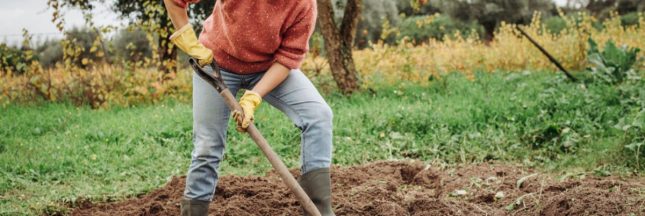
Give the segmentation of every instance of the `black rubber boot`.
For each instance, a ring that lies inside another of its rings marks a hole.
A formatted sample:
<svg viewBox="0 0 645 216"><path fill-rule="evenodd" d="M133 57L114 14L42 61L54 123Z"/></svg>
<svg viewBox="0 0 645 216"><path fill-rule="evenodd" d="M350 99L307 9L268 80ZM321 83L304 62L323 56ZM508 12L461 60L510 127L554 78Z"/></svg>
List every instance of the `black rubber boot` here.
<svg viewBox="0 0 645 216"><path fill-rule="evenodd" d="M211 203L207 201L193 200L185 199L184 197L181 202L181 208L180 206L181 216L206 216L208 215L208 211L209 203Z"/></svg>
<svg viewBox="0 0 645 216"><path fill-rule="evenodd" d="M331 185L330 172L329 168L321 168L309 172L301 176L299 180L300 185L316 206L320 212L322 216L335 216L331 204ZM305 211L304 216L309 216Z"/></svg>

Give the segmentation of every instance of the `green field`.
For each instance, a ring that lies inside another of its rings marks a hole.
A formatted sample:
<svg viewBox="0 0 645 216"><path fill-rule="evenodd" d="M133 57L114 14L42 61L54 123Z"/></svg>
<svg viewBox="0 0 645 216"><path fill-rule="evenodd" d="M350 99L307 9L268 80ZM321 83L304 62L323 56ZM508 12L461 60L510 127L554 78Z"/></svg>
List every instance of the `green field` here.
<svg viewBox="0 0 645 216"><path fill-rule="evenodd" d="M521 73L499 73L479 74L473 82L459 75L448 76L424 86L403 84L364 91L348 98L334 93L327 93L326 97L334 112L334 163L342 165L362 164L369 161L408 158L428 161L433 160L449 164L470 163L494 160L534 167L561 175L639 175L645 166L645 80L617 85L569 83L558 74L545 72ZM190 159L192 125L191 104L166 101L158 104L100 110L63 104L11 105L0 109L0 215L12 215L22 212L39 213L65 211L65 206L80 198L105 201L143 193L162 186L172 175L184 175ZM256 115L257 125L289 167L298 167L299 131L278 111L264 103ZM231 128L226 156L220 170L226 175L262 174L271 168L251 140Z"/></svg>

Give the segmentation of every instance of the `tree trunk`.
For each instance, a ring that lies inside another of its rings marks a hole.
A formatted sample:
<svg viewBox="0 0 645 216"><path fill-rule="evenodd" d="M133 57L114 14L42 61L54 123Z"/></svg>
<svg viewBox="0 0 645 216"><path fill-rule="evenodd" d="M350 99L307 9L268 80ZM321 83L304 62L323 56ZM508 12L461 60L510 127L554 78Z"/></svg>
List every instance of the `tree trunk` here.
<svg viewBox="0 0 645 216"><path fill-rule="evenodd" d="M352 54L352 47L359 16L361 12L362 0L348 0L341 25L339 30L334 20L334 13L331 0L318 0L319 23L325 43L325 47L332 75L339 88L344 94L348 95L358 90L359 87L357 75Z"/></svg>
<svg viewBox="0 0 645 216"><path fill-rule="evenodd" d="M497 26L497 25L496 21L485 21L481 22L481 24L484 28L484 41L487 43L491 42L494 38L495 30Z"/></svg>

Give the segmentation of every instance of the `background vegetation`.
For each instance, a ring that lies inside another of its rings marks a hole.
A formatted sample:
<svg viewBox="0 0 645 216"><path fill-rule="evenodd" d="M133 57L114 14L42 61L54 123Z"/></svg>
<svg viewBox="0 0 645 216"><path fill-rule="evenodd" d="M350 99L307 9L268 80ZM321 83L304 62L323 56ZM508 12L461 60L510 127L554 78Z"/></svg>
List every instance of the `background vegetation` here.
<svg viewBox="0 0 645 216"><path fill-rule="evenodd" d="M515 1L489 0L467 1L375 1L364 1L354 41L353 57L360 82L360 90L351 96L343 95L335 83L327 61L321 33L316 31L311 41L311 49L302 69L322 92L334 110L334 164L349 165L384 159L417 159L451 164L496 161L521 164L556 173L566 178L594 175L640 175L645 168L645 64L641 50L645 47L645 17L641 1L572 1L569 8L557 8L545 1ZM17 48L0 43L0 214L60 214L84 200L109 201L147 192L165 183L172 175L183 175L190 160L192 125L190 101L192 72L184 65L185 57L164 41L171 28L155 24L166 17L156 1L115 1L113 9L123 12L142 11L125 27L86 26L73 29L59 29L66 34L61 40L32 41L29 32L24 31L24 42ZM299 133L278 110L263 105L256 117L258 126L289 167L298 167ZM230 130L226 158L221 166L223 174L263 174L271 167L246 135ZM519 24L578 77L579 83L566 80L539 51L516 31ZM65 8L83 8L86 12L99 1L75 1L49 1L55 24L61 26ZM193 16L202 16L210 10L203 4L190 8ZM345 8L345 1L334 1L335 12ZM505 16L514 12L521 16Z"/></svg>
<svg viewBox="0 0 645 216"><path fill-rule="evenodd" d="M146 39L138 36L136 40L124 40L130 34L143 36L145 32L123 29L107 47L120 47L126 50L109 48L106 53L114 59L106 60L89 41L96 40L91 34L81 34L85 37L72 37L70 41L86 40L88 43L75 43L83 46L71 50L74 64L66 65L60 62L52 66L36 61L8 64L4 67L6 72L0 73L0 91L0 103L6 104L13 103L68 102L79 105L89 105L95 108L111 106L126 106L159 101L166 97L185 101L190 99L190 70L183 69L176 72L160 73L153 58L147 56L155 50L145 46ZM456 29L450 33L450 25L436 25L450 19L442 15L432 15L408 24L419 30L410 30L411 37L401 35L409 31L395 26L387 26L382 38L399 38L392 43L381 40L364 49L355 50L354 55L362 89L373 89L383 85L391 85L400 81L423 84L451 73L462 73L474 80L474 72L518 71L527 70L555 70L551 63L531 44L518 33L513 24L502 22L492 41L481 40L476 30L466 33ZM589 39L595 40L602 48L607 41L612 40L619 46L645 47L645 27L645 15L638 13L638 24L623 25L623 18L617 14L601 21L583 12L566 15L563 11L556 22L537 13L532 22L524 26L527 31L569 69L583 72L592 65L588 59ZM309 73L320 88L329 93L337 90L330 73L328 64L321 54L324 50L316 45L316 41L321 39L319 35L313 37L313 47L303 66L303 70ZM29 54L43 49L30 50L25 47L25 51L16 51L6 56L12 63L14 56L32 55L31 59L58 59L49 57L37 57L48 53ZM441 39L421 35L423 29L436 29L444 34ZM645 67L641 61L632 63L637 72ZM637 52L634 61L643 58L643 52ZM69 36L80 35L77 30L70 31ZM425 38L424 42L415 41L413 37ZM185 57L181 56L179 62L185 62ZM25 44L31 43L26 39Z"/></svg>

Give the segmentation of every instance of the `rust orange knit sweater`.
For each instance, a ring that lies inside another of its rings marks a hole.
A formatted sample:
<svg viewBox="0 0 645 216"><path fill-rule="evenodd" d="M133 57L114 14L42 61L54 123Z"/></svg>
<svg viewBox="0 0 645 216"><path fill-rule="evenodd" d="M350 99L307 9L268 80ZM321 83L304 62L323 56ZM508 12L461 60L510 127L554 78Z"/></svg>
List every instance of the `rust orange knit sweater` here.
<svg viewBox="0 0 645 216"><path fill-rule="evenodd" d="M213 13L204 22L204 28L199 37L200 42L206 47L213 51L215 59L221 67L231 72L242 74L249 74L266 71L275 61L291 69L299 68L308 49L308 41L314 29L317 13L315 0L216 0ZM199 0L173 0L180 6L185 8L188 4L199 2Z"/></svg>

